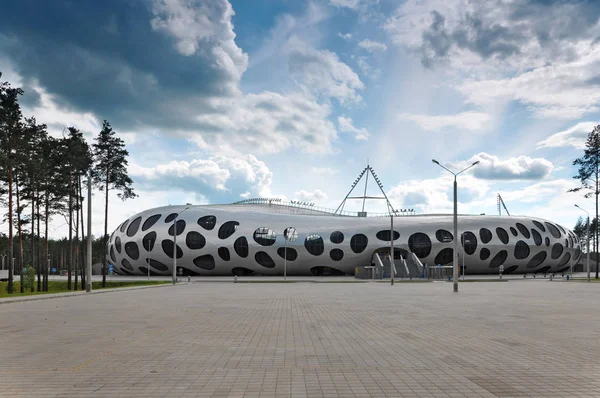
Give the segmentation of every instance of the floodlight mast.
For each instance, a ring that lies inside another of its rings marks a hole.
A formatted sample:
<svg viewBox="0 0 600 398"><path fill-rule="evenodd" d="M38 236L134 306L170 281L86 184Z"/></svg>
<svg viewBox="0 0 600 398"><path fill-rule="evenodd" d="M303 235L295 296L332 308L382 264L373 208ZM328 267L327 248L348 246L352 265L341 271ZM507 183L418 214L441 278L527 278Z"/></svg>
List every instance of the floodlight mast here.
<svg viewBox="0 0 600 398"><path fill-rule="evenodd" d="M391 216L395 211L387 196L379 179L371 166L367 165L362 171L353 183L350 190L337 208L334 212L334 215L342 215L347 199L360 199L363 201L362 208L362 214L364 214L365 205L366 199L385 199L387 206L388 210L388 214ZM373 177L383 196L366 196L368 178L369 173ZM365 175L365 185L364 192L362 196L350 196L353 191L357 185L363 177Z"/></svg>

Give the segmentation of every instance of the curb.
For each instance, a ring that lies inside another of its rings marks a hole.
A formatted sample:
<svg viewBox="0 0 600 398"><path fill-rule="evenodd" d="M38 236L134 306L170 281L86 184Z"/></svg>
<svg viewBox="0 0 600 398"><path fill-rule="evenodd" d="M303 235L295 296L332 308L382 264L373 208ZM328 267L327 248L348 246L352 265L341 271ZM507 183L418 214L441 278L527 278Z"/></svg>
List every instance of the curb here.
<svg viewBox="0 0 600 398"><path fill-rule="evenodd" d="M0 298L0 305L7 304L31 301L73 297L85 295L107 293L123 291L136 290L163 287L174 285L166 283L166 284L143 286L136 286L117 288L94 290L89 293L84 291L60 293L45 294L30 296L15 298ZM178 284L175 286L182 285L183 284Z"/></svg>

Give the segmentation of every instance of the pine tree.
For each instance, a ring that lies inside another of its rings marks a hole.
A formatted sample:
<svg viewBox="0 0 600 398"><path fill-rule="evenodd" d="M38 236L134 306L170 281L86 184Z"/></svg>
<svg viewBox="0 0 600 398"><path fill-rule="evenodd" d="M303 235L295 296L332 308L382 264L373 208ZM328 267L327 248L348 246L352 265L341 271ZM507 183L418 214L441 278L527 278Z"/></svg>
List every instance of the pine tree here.
<svg viewBox="0 0 600 398"><path fill-rule="evenodd" d="M568 191L573 192L585 191L584 197L588 198L595 195L595 218L598 219L599 207L600 168L600 124L589 133L585 144L584 155L573 162L574 165L579 167L577 176L572 177L580 181L581 186ZM589 231L594 238L594 247L598 249L598 222L595 226L591 225L595 229ZM596 271L595 278L599 279L599 256L596 256Z"/></svg>
<svg viewBox="0 0 600 398"><path fill-rule="evenodd" d="M119 192L117 196L122 200L138 196L133 191L131 178L127 175L127 167L128 163L127 158L129 154L125 147L123 140L118 137L106 119L101 130L93 145L95 161L96 162L93 171L93 179L96 186L105 192L105 207L104 238L102 261L102 286L105 287L106 281L106 247L108 235L108 218L109 210L108 206L109 190L116 190Z"/></svg>
<svg viewBox="0 0 600 398"><path fill-rule="evenodd" d="M22 88L12 88L9 83L0 81L0 166L2 170L2 177L6 178L8 199L8 214L9 234L8 238L9 254L9 279L7 289L8 293L12 294L14 290L12 259L14 258L13 229L13 173L16 153L19 146L20 132L22 126L21 122L22 116L20 107L18 103L18 97L23 94ZM2 75L0 72L0 79Z"/></svg>

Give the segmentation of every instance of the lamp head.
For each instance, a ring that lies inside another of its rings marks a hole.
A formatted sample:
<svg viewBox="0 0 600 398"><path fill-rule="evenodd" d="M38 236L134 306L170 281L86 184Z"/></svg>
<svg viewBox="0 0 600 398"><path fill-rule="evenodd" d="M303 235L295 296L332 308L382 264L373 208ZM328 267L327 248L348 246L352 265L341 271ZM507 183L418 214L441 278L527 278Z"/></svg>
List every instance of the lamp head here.
<svg viewBox="0 0 600 398"><path fill-rule="evenodd" d="M474 166L480 163L480 161L476 161L471 165Z"/></svg>
<svg viewBox="0 0 600 398"><path fill-rule="evenodd" d="M439 162L437 160L433 159L432 158L432 162L439 165Z"/></svg>

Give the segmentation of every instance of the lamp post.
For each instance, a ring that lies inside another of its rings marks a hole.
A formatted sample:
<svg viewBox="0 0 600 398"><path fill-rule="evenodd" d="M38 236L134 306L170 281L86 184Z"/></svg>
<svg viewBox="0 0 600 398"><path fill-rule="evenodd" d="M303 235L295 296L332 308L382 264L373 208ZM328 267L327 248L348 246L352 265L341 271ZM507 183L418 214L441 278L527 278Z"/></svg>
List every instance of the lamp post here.
<svg viewBox="0 0 600 398"><path fill-rule="evenodd" d="M390 268L391 282L391 286L395 285L394 284L395 265L394 262L394 231L393 222L394 216L393 212L390 212L390 218L391 222L390 229Z"/></svg>
<svg viewBox="0 0 600 398"><path fill-rule="evenodd" d="M91 292L92 290L92 228L92 175L90 170L88 177L87 187L88 201L88 213L87 215L88 219L87 232L86 269L86 292ZM48 263L50 263L50 259L48 259Z"/></svg>
<svg viewBox="0 0 600 398"><path fill-rule="evenodd" d="M575 208L576 207L583 211L587 214L587 230L586 234L587 238L587 255L586 262L587 278L587 282L590 282L590 229L590 216L589 212L580 207L579 205L575 204Z"/></svg>
<svg viewBox="0 0 600 398"><path fill-rule="evenodd" d="M288 241L293 242L297 239L297 232L295 228L293 227L287 227L284 231L284 281L286 281L287 275L287 243Z"/></svg>
<svg viewBox="0 0 600 398"><path fill-rule="evenodd" d="M146 260L147 262L148 274L147 276L149 282L150 280L150 266L149 257L148 256ZM151 246L151 241L149 240L147 240L147 250L149 254L151 250L150 244Z"/></svg>
<svg viewBox="0 0 600 398"><path fill-rule="evenodd" d="M465 171L478 164L479 162L478 160L466 168L457 173L454 172L442 165L436 160L432 158L432 162L436 164L452 174L454 176L453 193L454 191L453 208L454 208L453 215L453 229L454 233L453 244L453 291L458 293L458 263L457 259L458 253L458 244L457 211L457 176Z"/></svg>
<svg viewBox="0 0 600 398"><path fill-rule="evenodd" d="M177 257L177 225L178 217L189 208L189 206L184 208L180 213L176 214L176 215L173 221L173 259L172 282L174 286L176 283L176 279Z"/></svg>

